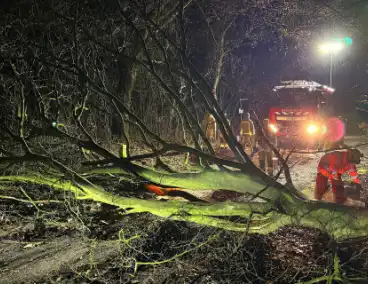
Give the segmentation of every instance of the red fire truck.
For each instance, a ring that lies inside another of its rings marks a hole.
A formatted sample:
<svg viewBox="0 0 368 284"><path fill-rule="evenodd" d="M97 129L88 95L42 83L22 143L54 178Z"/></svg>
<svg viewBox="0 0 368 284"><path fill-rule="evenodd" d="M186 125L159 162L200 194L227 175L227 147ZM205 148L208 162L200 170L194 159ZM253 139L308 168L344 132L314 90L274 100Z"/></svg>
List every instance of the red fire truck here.
<svg viewBox="0 0 368 284"><path fill-rule="evenodd" d="M296 80L298 81L282 81L282 84L274 87L271 99L271 106L269 110L270 129L274 136L276 145L280 148L287 145L295 145L310 148L317 146L321 146L326 129L325 122L330 114L331 109L328 102L331 95L335 90L331 88L312 81Z"/></svg>

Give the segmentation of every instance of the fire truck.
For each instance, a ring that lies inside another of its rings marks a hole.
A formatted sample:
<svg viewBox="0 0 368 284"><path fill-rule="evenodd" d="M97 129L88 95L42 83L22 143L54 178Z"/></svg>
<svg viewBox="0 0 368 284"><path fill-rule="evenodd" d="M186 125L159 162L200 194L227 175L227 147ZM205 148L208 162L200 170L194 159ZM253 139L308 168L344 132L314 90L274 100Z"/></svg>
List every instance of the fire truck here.
<svg viewBox="0 0 368 284"><path fill-rule="evenodd" d="M325 122L331 113L331 108L329 103L329 99L334 92L333 88L323 85L313 81L297 80L295 81L282 81L281 85L273 87L273 92L271 96L271 104L269 110L270 131L274 136L274 141L278 148L281 148L293 145L304 148L313 148L322 146L324 140L324 136L327 130Z"/></svg>

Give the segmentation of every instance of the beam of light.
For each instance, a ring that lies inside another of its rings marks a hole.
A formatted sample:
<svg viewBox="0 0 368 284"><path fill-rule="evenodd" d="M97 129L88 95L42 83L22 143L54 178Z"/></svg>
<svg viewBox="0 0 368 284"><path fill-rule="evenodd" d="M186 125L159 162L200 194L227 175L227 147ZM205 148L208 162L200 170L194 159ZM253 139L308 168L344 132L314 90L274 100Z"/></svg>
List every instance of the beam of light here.
<svg viewBox="0 0 368 284"><path fill-rule="evenodd" d="M322 130L322 134L325 134L327 132L327 128L326 125L323 125Z"/></svg>
<svg viewBox="0 0 368 284"><path fill-rule="evenodd" d="M323 86L323 90L330 94L333 94L335 91L335 89L327 86Z"/></svg>
<svg viewBox="0 0 368 284"><path fill-rule="evenodd" d="M318 132L319 128L318 126L314 124L310 124L309 126L308 124L307 131L309 134L314 134Z"/></svg>
<svg viewBox="0 0 368 284"><path fill-rule="evenodd" d="M279 130L278 129L274 124L269 124L269 127L272 132L275 133Z"/></svg>
<svg viewBox="0 0 368 284"><path fill-rule="evenodd" d="M322 54L335 54L339 52L344 49L344 44L341 42L328 42L320 44L318 48Z"/></svg>

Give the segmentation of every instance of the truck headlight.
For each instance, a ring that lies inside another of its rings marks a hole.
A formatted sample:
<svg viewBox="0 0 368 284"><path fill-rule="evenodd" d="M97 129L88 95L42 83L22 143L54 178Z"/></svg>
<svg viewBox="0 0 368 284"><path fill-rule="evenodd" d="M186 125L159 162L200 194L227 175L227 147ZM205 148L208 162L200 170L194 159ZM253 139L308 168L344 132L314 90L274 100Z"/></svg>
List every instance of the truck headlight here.
<svg viewBox="0 0 368 284"><path fill-rule="evenodd" d="M314 124L310 124L309 126L308 124L307 131L309 134L314 134L318 132L319 128L318 126Z"/></svg>
<svg viewBox="0 0 368 284"><path fill-rule="evenodd" d="M276 133L278 130L277 126L273 124L269 124L269 126L270 130L274 133Z"/></svg>

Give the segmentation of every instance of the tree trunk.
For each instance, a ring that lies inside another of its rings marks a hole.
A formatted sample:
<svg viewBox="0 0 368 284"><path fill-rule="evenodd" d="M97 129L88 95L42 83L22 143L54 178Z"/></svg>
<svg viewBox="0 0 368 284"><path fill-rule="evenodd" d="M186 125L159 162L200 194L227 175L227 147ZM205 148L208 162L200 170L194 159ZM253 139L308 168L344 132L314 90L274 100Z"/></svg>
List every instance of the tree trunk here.
<svg viewBox="0 0 368 284"><path fill-rule="evenodd" d="M368 236L368 210L321 202L304 201L299 198L281 186L277 188L270 185L264 192L264 183L247 174L210 171L198 174L183 174L161 175L149 170L142 170L139 174L148 178L153 181L161 181L164 185L173 184L192 189L215 189L226 188L250 194L269 199L268 202L251 202L244 203L226 202L214 204L200 204L172 201L164 202L153 200L145 200L133 198L119 197L103 190L103 188L96 185L86 184L81 181L73 182L50 176L0 176L0 182L29 182L49 186L56 189L73 192L77 199L88 199L115 206L127 210L129 214L145 212L149 212L160 217L197 223L203 225L207 225L235 231L247 231L253 233L268 234L285 225L293 225L317 228L327 232L337 240ZM249 220L246 224L219 219L218 216L239 216Z"/></svg>

